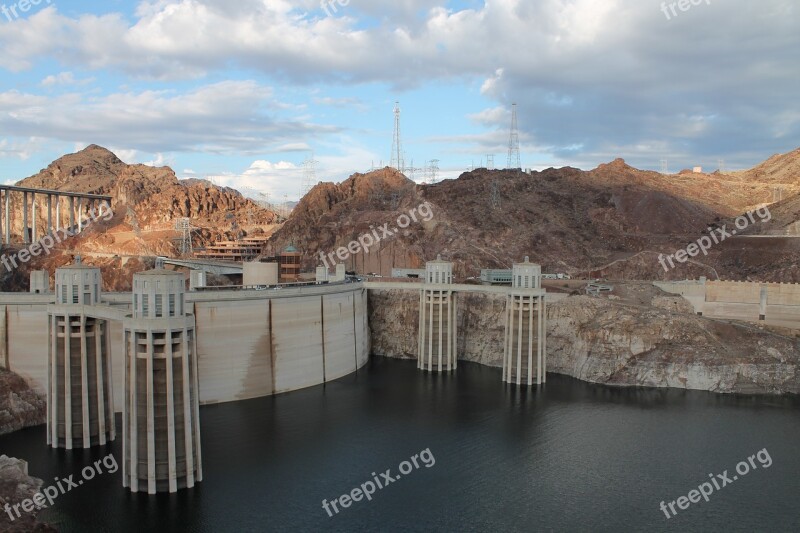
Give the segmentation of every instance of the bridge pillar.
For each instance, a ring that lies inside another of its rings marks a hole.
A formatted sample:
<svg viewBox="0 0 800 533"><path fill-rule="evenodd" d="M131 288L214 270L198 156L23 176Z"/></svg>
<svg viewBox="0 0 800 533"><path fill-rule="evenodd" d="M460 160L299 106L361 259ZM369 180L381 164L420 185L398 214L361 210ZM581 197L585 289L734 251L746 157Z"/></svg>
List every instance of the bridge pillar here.
<svg viewBox="0 0 800 533"><path fill-rule="evenodd" d="M195 320L193 315L186 315L184 311L185 282L182 274L164 270L154 270L133 275L133 314L123 321L125 349L125 405L123 415L123 485L133 492L144 491L152 494L190 488L202 480L202 474Z"/></svg>
<svg viewBox="0 0 800 533"><path fill-rule="evenodd" d="M78 233L82 232L83 226L83 198L79 196L78 201Z"/></svg>
<svg viewBox="0 0 800 533"><path fill-rule="evenodd" d="M28 193L23 191L23 243L27 244L31 241L29 239L28 224Z"/></svg>
<svg viewBox="0 0 800 533"><path fill-rule="evenodd" d="M75 200L74 196L69 196L69 228L71 232L75 224L74 200Z"/></svg>
<svg viewBox="0 0 800 533"><path fill-rule="evenodd" d="M426 262L426 279L420 294L418 352L418 369L440 372L455 370L457 366L456 321L457 313L455 292L445 287L452 284L452 262L442 261L440 255L437 260Z"/></svg>
<svg viewBox="0 0 800 533"><path fill-rule="evenodd" d="M115 430L112 382L110 335L107 321L89 316L86 311L99 302L102 283L100 269L77 264L56 269L56 303L48 307L49 330L47 437L47 443L54 448L88 448L98 445L102 446L115 439Z"/></svg>
<svg viewBox="0 0 800 533"><path fill-rule="evenodd" d="M53 234L52 215L52 195L48 194L47 197L47 221L46 234Z"/></svg>
<svg viewBox="0 0 800 533"><path fill-rule="evenodd" d="M60 196L56 194L56 232L60 231L61 225L60 227L61 220L60 207L61 203Z"/></svg>
<svg viewBox="0 0 800 533"><path fill-rule="evenodd" d="M5 233L5 244L10 244L10 195L11 191L7 189L6 190L5 194L4 211L5 225L4 229Z"/></svg>
<svg viewBox="0 0 800 533"><path fill-rule="evenodd" d="M541 289L541 266L530 262L526 256L525 262L513 265L512 274L512 288L507 298L506 323L503 368L503 382L521 385L541 384L546 382L546 324L545 293Z"/></svg>
<svg viewBox="0 0 800 533"><path fill-rule="evenodd" d="M31 192L31 198L32 220L31 238L30 242L36 242L37 236L37 225L36 202L36 194Z"/></svg>

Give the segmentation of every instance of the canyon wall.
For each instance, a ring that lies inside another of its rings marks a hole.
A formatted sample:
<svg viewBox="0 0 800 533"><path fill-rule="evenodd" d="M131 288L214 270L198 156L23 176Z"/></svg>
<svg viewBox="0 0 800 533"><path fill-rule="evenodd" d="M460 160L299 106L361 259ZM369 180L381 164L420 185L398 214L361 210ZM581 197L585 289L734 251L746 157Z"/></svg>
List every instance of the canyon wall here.
<svg viewBox="0 0 800 533"><path fill-rule="evenodd" d="M588 382L622 386L670 387L729 393L800 393L800 376L796 370L800 361L800 345L797 338L772 332L755 325L723 322L694 315L692 307L682 297L666 295L654 289L646 305L626 302L616 295L606 298L573 296L548 303L547 372L569 375ZM390 357L417 358L418 291L369 290L369 304L373 354ZM459 358L495 367L502 367L505 298L499 295L459 294L458 298Z"/></svg>

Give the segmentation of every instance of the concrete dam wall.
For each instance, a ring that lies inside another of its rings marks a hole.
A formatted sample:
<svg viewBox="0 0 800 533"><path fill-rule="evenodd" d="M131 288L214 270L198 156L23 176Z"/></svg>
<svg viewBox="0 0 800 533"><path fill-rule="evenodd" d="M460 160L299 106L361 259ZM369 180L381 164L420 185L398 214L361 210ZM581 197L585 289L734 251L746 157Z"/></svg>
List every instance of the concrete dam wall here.
<svg viewBox="0 0 800 533"><path fill-rule="evenodd" d="M219 291L186 293L186 307L196 318L199 385L201 405L254 398L296 390L324 383L352 373L367 363L370 350L370 338L367 320L367 291L361 284L340 284L262 291ZM55 301L52 294L0 293L0 365L24 377L37 390L45 394L47 387L48 331L47 306ZM122 323L118 320L109 320L109 330L114 388L115 410L121 412L123 404L124 357ZM118 314L131 308L131 294L103 294L103 307Z"/></svg>
<svg viewBox="0 0 800 533"><path fill-rule="evenodd" d="M669 293L681 295L692 304L696 312L711 318L730 319L762 323L769 325L796 329L800 327L800 285L796 284L714 281L697 281L665 282L653 282L656 286Z"/></svg>

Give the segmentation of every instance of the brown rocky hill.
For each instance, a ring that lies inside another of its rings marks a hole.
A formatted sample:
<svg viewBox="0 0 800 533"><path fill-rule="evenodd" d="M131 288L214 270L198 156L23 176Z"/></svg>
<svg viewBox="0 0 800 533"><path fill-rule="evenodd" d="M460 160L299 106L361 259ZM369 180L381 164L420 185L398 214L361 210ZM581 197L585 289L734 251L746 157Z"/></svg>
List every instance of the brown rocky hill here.
<svg viewBox="0 0 800 533"><path fill-rule="evenodd" d="M104 148L92 145L76 153L63 156L35 175L17 182L19 186L112 196L113 217L100 217L80 234L57 245L50 255L42 255L12 271L0 270L0 290L26 290L30 269L47 269L52 274L56 268L73 261L76 254L82 254L85 263L101 267L105 282L105 290L129 290L131 274L153 265L140 257L160 255L177 256L176 239L180 234L174 229L176 219L187 217L197 230L192 233L195 247L222 239L231 239L246 233L267 233L273 230L278 221L277 214L260 206L233 189L217 187L206 180L179 180L170 167L155 168L144 165L128 165ZM17 194L12 196L12 242L20 242L23 229L21 198ZM40 237L47 216L45 199L38 195L36 209ZM62 199L61 228L68 225L67 202ZM84 206L84 219L89 217L88 206Z"/></svg>
<svg viewBox="0 0 800 533"><path fill-rule="evenodd" d="M619 159L587 172L572 168L550 169L530 174L511 171L479 169L433 185L417 185L390 168L366 174L356 174L341 184L321 183L299 203L290 220L272 237L275 250L292 243L306 254L306 269L319 265L319 250L327 254L388 222L393 227L399 216L427 200L435 213L431 221L414 224L364 253L352 254L345 262L349 270L389 275L392 267L417 268L440 253L456 263L456 274L463 277L477 276L480 268L494 267L507 268L527 255L544 266L545 272L564 272L587 277L606 277L618 279L680 279L702 275L732 279L768 279L772 281L800 281L800 245L785 239L751 248L754 239L736 238L714 247L710 252L666 273L658 261L659 253L672 254L708 233L708 227L732 226L734 218L745 211L772 204L775 175L783 182L785 200L776 205L782 220L748 229L745 234L788 227L800 219L800 210L788 206L800 203L800 179L791 179L800 151L771 159L748 173L667 175L635 169ZM761 170L765 165L770 169L768 177L760 181Z"/></svg>
<svg viewBox="0 0 800 533"><path fill-rule="evenodd" d="M205 180L179 180L172 169L165 167L157 168L139 164L129 165L117 158L112 152L96 145L91 145L79 152L63 156L35 175L22 180L16 185L29 187L107 195L111 196L115 218L102 230L104 236L95 248L106 253L139 254L173 254L171 239L176 236L173 230L175 219L189 217L193 225L199 227L203 239L209 241L231 236L244 228L267 228L277 223L277 215L243 196L233 189L217 187ZM15 210L16 216L11 230L21 236L22 230L21 212ZM44 201L37 208L38 220L45 220L46 214ZM68 220L64 209L62 213L62 224Z"/></svg>

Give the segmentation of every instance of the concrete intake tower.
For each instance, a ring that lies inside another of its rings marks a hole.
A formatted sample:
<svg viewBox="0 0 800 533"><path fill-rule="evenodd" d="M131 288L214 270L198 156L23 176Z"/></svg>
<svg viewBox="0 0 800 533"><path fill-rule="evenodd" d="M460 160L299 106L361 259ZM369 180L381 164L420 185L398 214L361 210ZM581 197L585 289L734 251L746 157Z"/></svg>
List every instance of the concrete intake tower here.
<svg viewBox="0 0 800 533"><path fill-rule="evenodd" d="M133 313L123 320L125 351L125 395L123 415L123 484L133 492L144 491L152 494L190 488L202 479L198 374L194 315L184 313L185 283L183 274L158 269L133 275Z"/></svg>
<svg viewBox="0 0 800 533"><path fill-rule="evenodd" d="M530 262L528 256L523 263L514 264L512 270L512 287L507 299L505 342L503 365L503 382L521 385L543 384L546 380L546 324L545 291L541 289L541 266Z"/></svg>
<svg viewBox="0 0 800 533"><path fill-rule="evenodd" d="M93 307L99 302L102 283L100 269L78 264L56 269L56 303L48 306L48 329L49 335L48 376L47 443L54 448L70 449L104 445L115 439L115 428L108 321L92 316Z"/></svg>
<svg viewBox="0 0 800 533"><path fill-rule="evenodd" d="M456 293L452 290L453 274L453 263L443 260L438 255L437 260L427 262L425 282L420 293L419 329L418 348L418 369L439 372L456 370L457 360Z"/></svg>

